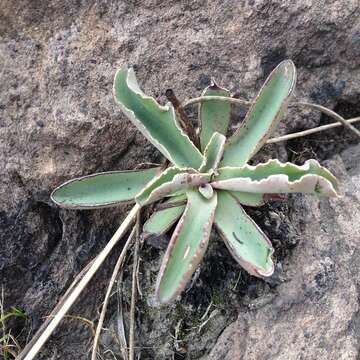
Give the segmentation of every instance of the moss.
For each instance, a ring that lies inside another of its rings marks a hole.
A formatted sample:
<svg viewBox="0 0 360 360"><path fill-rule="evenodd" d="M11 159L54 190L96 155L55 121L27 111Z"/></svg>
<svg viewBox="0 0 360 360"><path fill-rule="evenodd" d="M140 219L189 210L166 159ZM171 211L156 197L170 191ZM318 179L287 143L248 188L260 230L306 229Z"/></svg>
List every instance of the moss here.
<svg viewBox="0 0 360 360"><path fill-rule="evenodd" d="M211 298L214 305L219 307L223 307L225 305L226 301L225 297L223 292L219 292L215 290L212 294L212 298Z"/></svg>

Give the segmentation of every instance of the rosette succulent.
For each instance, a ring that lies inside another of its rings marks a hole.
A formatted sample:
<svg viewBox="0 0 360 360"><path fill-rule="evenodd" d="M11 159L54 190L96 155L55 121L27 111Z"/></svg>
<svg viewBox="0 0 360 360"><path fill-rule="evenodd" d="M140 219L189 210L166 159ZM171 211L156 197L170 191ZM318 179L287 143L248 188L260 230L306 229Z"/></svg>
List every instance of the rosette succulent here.
<svg viewBox="0 0 360 360"><path fill-rule="evenodd" d="M285 110L296 82L296 68L289 59L279 64L268 77L239 128L227 140L226 135L229 128L231 104L216 98L201 102L199 106L199 148L195 146L180 124L177 111L170 103L165 106L159 105L155 99L144 94L139 88L133 69L121 69L116 74L114 84L114 95L123 112L138 129L164 156L170 164L167 168L158 167L142 170L105 172L70 180L53 191L52 200L59 206L76 209L85 209L120 205L124 202L134 201L142 207L161 201L157 211L144 223L143 232L161 235L175 227L161 265L156 286L156 298L161 303L168 303L181 293L203 257L208 245L211 229L215 226L235 260L252 275L260 277L270 276L274 270L272 255L274 251L270 241L253 220L247 215L242 206L261 206L268 200L281 194L297 192L314 194L318 196L337 196L337 181L331 173L314 160L308 160L301 166L290 163L282 163L275 159L253 166L247 164L266 142ZM209 97L215 96L230 97L229 91L213 84L204 90L203 95Z"/></svg>

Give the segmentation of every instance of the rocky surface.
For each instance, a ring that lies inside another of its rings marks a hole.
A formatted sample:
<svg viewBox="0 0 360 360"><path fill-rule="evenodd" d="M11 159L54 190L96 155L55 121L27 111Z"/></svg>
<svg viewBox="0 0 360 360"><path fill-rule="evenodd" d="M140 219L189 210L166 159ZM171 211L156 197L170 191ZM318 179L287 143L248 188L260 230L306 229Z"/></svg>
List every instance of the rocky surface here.
<svg viewBox="0 0 360 360"><path fill-rule="evenodd" d="M359 275L359 251L358 244L360 240L360 162L354 159L360 155L360 145L350 148L327 163L329 167L338 175L342 182L343 196L335 200L321 200L311 197L297 197L293 204L292 222L301 232L301 241L284 265L285 281L276 288L276 296L267 304L249 304L249 308L241 310L237 320L226 328L209 355L205 359L320 359L359 359L359 334L360 328L359 305L360 284Z"/></svg>
<svg viewBox="0 0 360 360"><path fill-rule="evenodd" d="M37 328L77 273L102 248L125 214L125 208L73 212L58 209L49 200L49 191L66 179L99 171L133 168L140 162L160 162L161 157L126 120L114 103L111 88L116 69L127 64L134 66L144 90L163 102L165 89L172 86L181 100L197 96L213 75L219 83L242 97L251 98L272 68L285 58L293 59L299 71L297 97L330 106L348 118L360 114L360 34L358 1L271 1L265 0L231 1L106 1L52 0L45 2L26 0L17 1L3 0L0 4L0 242L0 278L5 294L5 307L22 306L32 320L32 332ZM190 289L179 302L168 308L154 308L151 303L154 279L160 263L159 251L146 244L142 250L141 283L144 295L138 306L138 341L143 359L185 358L302 359L358 359L359 339L357 260L359 204L359 170L357 163L359 148L350 146L356 139L342 129L283 144L267 146L257 160L275 156L300 163L311 156L323 161L332 158L330 164L344 181L345 197L337 201L295 196L287 203L273 203L259 209L249 211L274 242L279 271L267 282L255 279L241 271L216 236ZM67 320L49 343L42 355L43 359L86 359L92 333L80 323ZM95 320L118 248L71 313ZM292 108L277 133L301 130L328 121L326 117ZM108 330L103 338L104 348L118 352L118 346ZM125 318L128 310L129 265L125 271ZM116 300L110 306L108 324L110 329L116 318ZM243 114L243 110L235 109L234 119ZM15 333L24 325L14 322Z"/></svg>

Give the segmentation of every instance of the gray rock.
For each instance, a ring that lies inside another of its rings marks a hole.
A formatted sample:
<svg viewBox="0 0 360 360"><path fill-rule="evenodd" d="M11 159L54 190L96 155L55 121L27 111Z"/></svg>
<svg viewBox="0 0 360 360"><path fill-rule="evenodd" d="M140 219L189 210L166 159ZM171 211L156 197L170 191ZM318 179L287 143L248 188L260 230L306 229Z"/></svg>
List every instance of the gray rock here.
<svg viewBox="0 0 360 360"><path fill-rule="evenodd" d="M359 224L360 212L360 162L353 162L354 154L360 155L360 146L358 145L347 150L327 163L341 179L343 196L333 200L322 200L312 197L297 197L293 205L292 220L295 226L301 230L301 241L288 259L284 270L288 278L286 282L277 286L277 294L270 302L259 308L250 308L241 310L237 320L226 328L209 355L206 359L318 359L358 359L360 322L359 321L359 292L360 286L359 273L360 269L358 244L360 240L360 228Z"/></svg>
<svg viewBox="0 0 360 360"><path fill-rule="evenodd" d="M46 2L2 0L0 4L0 255L0 276L5 295L5 307L22 306L32 320L32 331L36 330L75 276L103 247L127 212L124 207L92 211L61 211L49 201L49 194L53 188L67 179L99 171L134 168L139 162L161 162L161 156L121 114L112 97L112 81L116 69L127 64L135 67L139 80L145 91L163 102L165 89L173 88L180 99L198 96L212 77L241 97L252 98L271 69L285 58L293 59L299 71L297 98L328 105L347 117L359 115L360 49L359 7L357 1L271 1L265 0L200 2L196 1L106 1L50 0ZM338 203L295 197L288 203L275 203L249 212L274 241L278 263L277 277L266 283L242 272L215 235L198 276L181 301L168 308L153 308L150 298L160 259L159 251L145 245L142 251L141 285L145 294L138 307L138 345L142 347L142 357L148 359L170 358L177 351L177 357L197 358L221 354L221 341L212 349L220 333L240 314L238 321L225 330L229 344L242 331L241 341L249 343L264 330L260 326L276 322L273 338L268 333L264 340L275 349L289 343L287 359L292 357L291 336L300 344L305 337L307 318L316 324L308 328L308 343L315 337L320 339L304 349L303 359L330 357L338 346L340 357L356 348L357 322L355 272L340 270L340 264L356 267L356 239L345 225L334 220L336 211L343 211L342 223L354 216L357 204L353 189L348 188L346 197ZM299 162L311 157L326 161L356 141L347 131L339 129L286 144L266 146L254 161L260 161L274 156ZM66 320L43 352L43 359L86 359L92 332L80 323ZM70 313L95 320L117 254L118 248ZM328 119L316 113L291 109L278 130L278 134L312 127ZM356 164L358 157L355 152L343 165L338 157L336 161L346 179L357 176ZM286 328L286 308L292 309L299 338ZM131 265L124 272L124 310L126 318ZM115 302L109 306L110 322L115 320L117 307ZM323 242L318 244L310 241L321 229ZM305 287L298 294L292 286L296 279ZM174 330L181 320L178 342L173 339ZM309 311L295 304L297 297L307 304ZM264 351L259 342L254 350L266 358ZM337 290L343 281L344 301ZM245 110L235 108L234 119ZM321 212L330 214L326 220L319 217ZM326 326L334 326L338 332L330 332ZM273 360L285 355L273 352ZM15 323L13 328L18 330L24 325ZM324 223L332 230L325 234ZM228 351L238 351L237 343ZM305 263L305 250L311 257ZM111 350L118 352L115 341ZM328 310L334 313L331 321Z"/></svg>

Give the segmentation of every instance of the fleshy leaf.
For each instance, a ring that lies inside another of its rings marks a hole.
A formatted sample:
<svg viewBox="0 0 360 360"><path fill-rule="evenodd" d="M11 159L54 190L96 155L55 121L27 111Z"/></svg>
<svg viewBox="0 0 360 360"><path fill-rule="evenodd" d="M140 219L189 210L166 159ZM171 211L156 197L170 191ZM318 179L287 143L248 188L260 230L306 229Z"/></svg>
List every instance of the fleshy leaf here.
<svg viewBox="0 0 360 360"><path fill-rule="evenodd" d="M205 199L197 190L190 190L187 192L188 202L185 210L175 229L162 262L157 282L156 291L156 297L160 303L166 303L175 299L185 287L205 253L208 243L214 218L215 211L217 203L217 197L216 192L210 200Z"/></svg>
<svg viewBox="0 0 360 360"><path fill-rule="evenodd" d="M185 208L186 204L180 205L176 205L176 204L186 200L186 196L184 195L173 197L163 203L162 205L169 206L156 211L151 216L144 224L143 229L145 235L149 234L153 234L160 235L165 234L171 227L181 216Z"/></svg>
<svg viewBox="0 0 360 360"><path fill-rule="evenodd" d="M199 108L200 137L201 149L204 150L211 138L214 132L217 132L226 136L230 120L231 110L231 104L227 102L215 100L203 101L205 102L200 103ZM230 97L230 92L227 90L218 86L214 81L212 84L203 91L202 96L221 96Z"/></svg>
<svg viewBox="0 0 360 360"><path fill-rule="evenodd" d="M256 193L292 193L296 192L307 193L313 193L320 196L326 196L333 197L337 196L337 180L327 169L323 167L315 160L308 160L301 166L289 163L281 163L276 159L254 166L246 165L239 168L235 168L227 167L218 169L218 174L211 184L214 188L234 191L238 191Z"/></svg>
<svg viewBox="0 0 360 360"><path fill-rule="evenodd" d="M164 197L177 194L180 191L185 191L192 186L198 186L209 182L210 178L210 174L204 174L198 173L191 169L180 169L173 167L169 168L147 185L136 197L136 201L142 206L147 205Z"/></svg>
<svg viewBox="0 0 360 360"><path fill-rule="evenodd" d="M209 172L216 169L221 159L223 154L226 137L220 133L214 132L208 144L205 149L204 154L204 159L199 171L204 173Z"/></svg>
<svg viewBox="0 0 360 360"><path fill-rule="evenodd" d="M242 166L248 162L258 151L265 143L280 120L282 115L286 108L288 103L296 81L296 70L292 61L286 60L279 64L272 72L261 89L240 127L228 141L225 146L224 157L220 166Z"/></svg>
<svg viewBox="0 0 360 360"><path fill-rule="evenodd" d="M115 171L98 173L70 180L54 190L51 195L51 199L58 205L66 208L81 209L106 207L118 205L121 202L134 200L135 196L160 172L160 167L143 170L123 171Z"/></svg>
<svg viewBox="0 0 360 360"><path fill-rule="evenodd" d="M204 184L200 186L199 186L198 190L206 199L210 199L213 196L214 192L214 191L211 185L209 184Z"/></svg>
<svg viewBox="0 0 360 360"><path fill-rule="evenodd" d="M174 109L172 105L160 106L154 98L145 95L139 87L133 69L123 69L116 72L114 83L114 95L117 102L130 120L143 134L170 162L179 167L190 167L195 169L199 168L202 162L202 155L182 129L178 126Z"/></svg>
<svg viewBox="0 0 360 360"><path fill-rule="evenodd" d="M239 203L227 191L218 191L218 204L215 216L215 224L221 236L232 255L239 264L252 275L260 277L271 276L274 270L274 265L271 257L274 251L268 238L257 225L245 212Z"/></svg>
<svg viewBox="0 0 360 360"><path fill-rule="evenodd" d="M175 175L182 173L186 173L188 171L192 171L194 170L186 169L180 169L176 167L170 167L151 180L136 196L136 201L140 203L140 204L144 203L154 190L160 186L166 183L168 183L172 181Z"/></svg>

